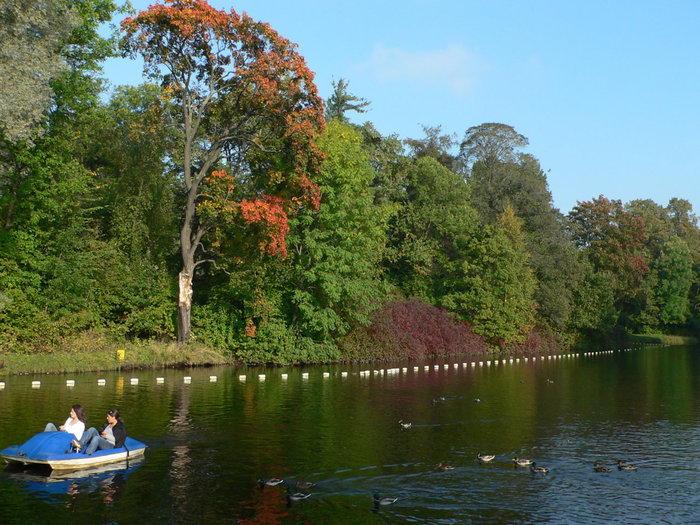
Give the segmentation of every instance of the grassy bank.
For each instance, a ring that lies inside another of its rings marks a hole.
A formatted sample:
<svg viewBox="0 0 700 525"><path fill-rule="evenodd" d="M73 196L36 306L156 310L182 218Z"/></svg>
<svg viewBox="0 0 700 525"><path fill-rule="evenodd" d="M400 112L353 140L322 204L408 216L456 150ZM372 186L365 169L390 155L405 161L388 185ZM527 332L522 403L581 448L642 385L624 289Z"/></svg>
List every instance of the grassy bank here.
<svg viewBox="0 0 700 525"><path fill-rule="evenodd" d="M185 367L230 364L236 364L232 358L204 345L196 343L182 346L176 344L151 341L135 342L115 342L105 334L88 332L57 348L29 354L8 352L0 353L0 377L18 374L41 374L86 372L124 369ZM624 344L641 344L646 343L670 345L698 345L698 338L687 336L658 334L628 335ZM123 350L123 360L118 359Z"/></svg>
<svg viewBox="0 0 700 525"><path fill-rule="evenodd" d="M690 336L659 334L636 334L634 335L629 335L628 338L631 343L652 343L668 345L695 345L699 344L698 338Z"/></svg>
<svg viewBox="0 0 700 525"><path fill-rule="evenodd" d="M189 345L182 347L174 343L147 342L139 344L132 343L119 345L115 343L88 348L63 348L52 351L33 354L20 354L8 353L0 354L0 376L17 374L85 372L124 369L200 366L231 363L226 357L209 348L199 345ZM124 359L120 361L117 350L123 350Z"/></svg>

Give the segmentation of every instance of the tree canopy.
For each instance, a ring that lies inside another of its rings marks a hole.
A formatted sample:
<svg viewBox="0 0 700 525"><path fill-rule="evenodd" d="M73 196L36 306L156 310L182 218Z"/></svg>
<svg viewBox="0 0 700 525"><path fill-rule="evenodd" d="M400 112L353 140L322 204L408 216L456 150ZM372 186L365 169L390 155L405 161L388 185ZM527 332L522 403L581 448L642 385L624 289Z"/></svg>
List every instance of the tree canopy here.
<svg viewBox="0 0 700 525"><path fill-rule="evenodd" d="M439 126L424 126L422 139L381 134L372 123L348 124L348 112L364 112L369 102L350 94L346 79L337 82L324 108L309 67L292 42L244 14L214 9L202 0L167 0L123 21L125 55L143 58L149 83L118 87L107 97L99 64L116 51L114 37L101 37L98 28L118 10L111 0L50 0L28 4L37 8L32 18L13 0L3 3L2 38L18 37L1 51L4 67L16 73L0 90L0 352L40 352L69 347L76 340L195 342L244 362L296 363L356 359L435 357L455 352L499 352L512 355L544 344L552 348L638 333L697 333L700 326L700 228L690 203L679 196L664 204L645 198L626 203L603 196L579 203L565 215L554 207L545 169L527 148L529 140L508 124L486 123L468 127L461 143ZM33 74L41 80L35 93L23 96Z"/></svg>

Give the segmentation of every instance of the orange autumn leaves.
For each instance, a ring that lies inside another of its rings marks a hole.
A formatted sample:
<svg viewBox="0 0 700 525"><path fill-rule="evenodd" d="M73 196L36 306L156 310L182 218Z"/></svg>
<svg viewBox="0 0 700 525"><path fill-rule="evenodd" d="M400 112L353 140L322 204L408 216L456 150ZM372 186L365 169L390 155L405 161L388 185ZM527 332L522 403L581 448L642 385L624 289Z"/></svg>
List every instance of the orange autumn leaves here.
<svg viewBox="0 0 700 525"><path fill-rule="evenodd" d="M209 192L203 194L203 198L199 205L199 209L202 215L211 217L234 213L239 210L241 218L248 224L256 224L261 225L266 233L259 241L260 250L272 256L276 255L287 256L287 250L285 240L286 236L289 231L288 218L288 213L294 211L307 202L315 212L320 206L320 192L318 186L310 181L305 175L298 178L295 182L301 193L301 197L295 196L286 200L279 196L262 195L254 199L243 199L239 202L233 199L235 187L234 177L225 170L213 170L207 179Z"/></svg>
<svg viewBox="0 0 700 525"><path fill-rule="evenodd" d="M200 245L205 232L216 230L217 219L260 226L249 230L265 254L286 256L285 237L289 231L288 216L304 205L317 211L320 203L320 189L311 181L321 168L323 157L314 141L317 132L324 128L323 105L313 81L314 76L294 44L281 36L267 24L255 21L247 15L213 8L205 0L165 0L121 22L126 35L125 49L129 55L143 58L146 70L160 81L175 105L183 108L180 124L187 137L185 146L191 159L203 159L199 162L185 162L183 167L185 191L190 195L188 202L196 203L197 219L191 218L192 246ZM226 163L223 154L242 160L243 172L236 172L233 163ZM236 181L248 180L245 187L236 187ZM204 144L210 151L193 151ZM266 166L283 166L272 172Z"/></svg>

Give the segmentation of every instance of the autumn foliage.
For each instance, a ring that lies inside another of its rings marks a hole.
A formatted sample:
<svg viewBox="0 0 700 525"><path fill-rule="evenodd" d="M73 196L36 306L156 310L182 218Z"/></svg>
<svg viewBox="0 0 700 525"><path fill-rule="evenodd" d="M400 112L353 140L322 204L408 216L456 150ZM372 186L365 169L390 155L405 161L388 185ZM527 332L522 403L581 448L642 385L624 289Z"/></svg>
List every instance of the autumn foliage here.
<svg viewBox="0 0 700 525"><path fill-rule="evenodd" d="M203 0L166 0L122 22L126 54L144 59L144 71L161 85L170 102L182 110L177 121L182 133L181 179L185 201L180 241L183 264L181 274L193 276L197 265L212 259L203 255L208 252L207 240L214 246L220 241L208 239L207 234L240 220L240 226L258 225L245 231L257 237L261 251L274 255L286 255L285 237L288 231L288 215L303 206L318 210L321 195L312 178L320 172L323 156L313 140L324 127L323 105L313 81L314 76L293 44L273 30L268 24L254 21L247 15L215 9ZM187 341L189 334L189 302L179 301L179 341ZM191 292L180 290L180 297L192 296Z"/></svg>
<svg viewBox="0 0 700 525"><path fill-rule="evenodd" d="M373 313L371 326L359 329L362 336L348 345L347 351L355 357L362 357L363 348L373 358L386 359L412 359L417 360L449 357L458 355L463 356L479 356L487 354L487 347L483 338L473 332L469 323L457 321L451 314L444 310L433 306L419 299L415 298L407 300L396 299L387 303L380 309Z"/></svg>
<svg viewBox="0 0 700 525"><path fill-rule="evenodd" d="M643 220L624 210L621 200L610 200L602 196L591 201L579 202L569 214L569 227L575 244L582 249L587 249L591 261L597 270L607 271L617 276L621 287L630 288L636 287L649 268L641 252L642 247L647 236Z"/></svg>

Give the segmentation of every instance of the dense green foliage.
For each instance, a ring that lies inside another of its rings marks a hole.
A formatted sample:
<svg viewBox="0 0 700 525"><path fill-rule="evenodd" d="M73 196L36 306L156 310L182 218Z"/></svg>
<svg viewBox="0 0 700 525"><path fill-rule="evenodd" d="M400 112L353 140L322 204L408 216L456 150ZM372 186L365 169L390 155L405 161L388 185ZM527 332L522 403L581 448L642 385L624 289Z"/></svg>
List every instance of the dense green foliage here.
<svg viewBox="0 0 700 525"><path fill-rule="evenodd" d="M245 133L226 143L221 138L246 110L223 100L202 119L202 133L182 148L188 132L182 112L183 95L167 83L118 88L107 98L98 74L101 61L115 51L114 40L100 38L95 29L117 9L110 1L73 2L56 0L37 12L52 19L35 18L36 30L50 35L51 50L20 42L4 51L26 66L30 60L48 83L20 108L0 90L0 353L62 350L89 333L116 340L177 340L178 274L182 269L182 231L189 219L193 258L192 340L246 362L288 362L411 357L492 350L515 353L634 333L697 334L700 323L700 228L689 202L677 197L665 206L646 199L624 203L603 197L580 203L565 216L553 206L544 171L535 156L523 152L529 141L510 126L492 123L468 127L461 145L438 127L425 126L422 140L380 135L371 124L351 125L346 112L363 112L369 102L350 94L346 80L339 81L327 106L324 133L277 130L283 119L255 117L245 121ZM29 23L23 16L4 16L2 34L12 34ZM187 164L199 183L193 194L183 176ZM315 87L308 85L296 100L314 100ZM289 99L266 91L266 100L292 104ZM15 1L2 9L18 11Z"/></svg>

